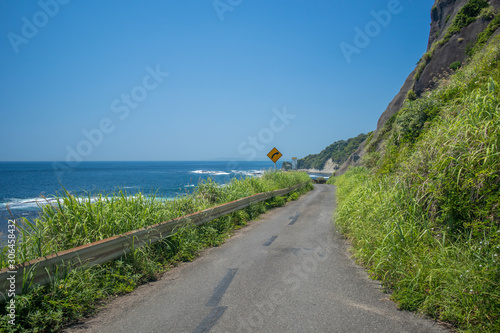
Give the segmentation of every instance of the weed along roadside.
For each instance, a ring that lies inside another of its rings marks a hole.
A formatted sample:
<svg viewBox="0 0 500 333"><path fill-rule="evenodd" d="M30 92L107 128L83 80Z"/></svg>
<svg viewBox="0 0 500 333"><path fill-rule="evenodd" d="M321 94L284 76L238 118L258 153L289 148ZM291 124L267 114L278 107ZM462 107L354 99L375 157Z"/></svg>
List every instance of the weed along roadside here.
<svg viewBox="0 0 500 333"><path fill-rule="evenodd" d="M500 332L500 227L499 220L500 184L499 180L500 160L498 149L500 141L500 38L497 38L436 89L412 101L407 100L400 111L389 120L376 139L367 145L368 154L363 157L365 166L353 168L340 177L332 177L328 182L337 184L338 207L335 214L335 221L342 232L352 241L355 258L366 267L374 278L380 279L385 287L392 291L392 298L403 309L421 312L440 320L448 322L461 331L474 332Z"/></svg>
<svg viewBox="0 0 500 333"><path fill-rule="evenodd" d="M187 215L192 216L191 220L197 221L194 212L204 211L203 218L220 211L220 207L239 204L243 200L249 200L250 205L225 215L220 214L205 224L183 223L178 225L174 234L160 239L155 243L139 247L133 246L128 253L117 259L97 265L84 264L62 274L51 276L51 281L46 286L30 282L34 274L18 269L18 274L24 274L20 289L15 296L15 314L13 320L7 302L2 307L0 330L7 332L24 331L56 331L97 311L101 303L112 297L132 291L139 285L157 279L159 275L180 262L193 260L203 248L220 245L228 238L233 230L243 227L249 221L271 208L281 206L313 188L309 176L305 173L290 173L278 171L265 173L261 178L234 179L222 186L210 180L199 183L194 194L164 202L140 195L131 197L122 192L114 196L100 196L94 201L76 198L68 193L57 200L58 204L44 206L40 218L31 223L26 220L24 226L20 223L16 224L19 229L16 252L16 269L22 263L69 249L105 239ZM0 260L3 268L9 264L8 253L4 247ZM2 292L5 299L10 300L5 293L10 287L4 284ZM267 197L257 193L269 193Z"/></svg>

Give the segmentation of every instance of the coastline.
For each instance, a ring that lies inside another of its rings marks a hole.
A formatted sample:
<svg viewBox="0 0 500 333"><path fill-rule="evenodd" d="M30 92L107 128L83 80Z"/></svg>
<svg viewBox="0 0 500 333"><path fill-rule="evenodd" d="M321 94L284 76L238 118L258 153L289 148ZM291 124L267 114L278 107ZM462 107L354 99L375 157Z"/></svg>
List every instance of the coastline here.
<svg viewBox="0 0 500 333"><path fill-rule="evenodd" d="M303 172L307 172L309 174L311 173L316 174L320 174L330 176L332 175L334 171L325 170L311 169L298 169L297 171Z"/></svg>
<svg viewBox="0 0 500 333"><path fill-rule="evenodd" d="M202 180L210 179L222 184L228 182L233 178L238 178L257 175L272 166L272 162L268 161L237 162L225 161L83 161L78 165L59 174L53 167L52 162L0 162L0 247L8 235L8 221L17 219L26 218L31 222L38 217L41 206L48 202L53 201L55 196L59 196L63 194L64 189L79 197L95 197L99 194L113 195L121 190L132 196L138 193L167 200L190 193L195 190L196 185Z"/></svg>
<svg viewBox="0 0 500 333"><path fill-rule="evenodd" d="M331 158L327 160L322 169L313 169L315 168L309 169L300 169L297 171L303 171L309 173L319 174L324 175L329 177L332 176L339 167L338 163L333 162Z"/></svg>

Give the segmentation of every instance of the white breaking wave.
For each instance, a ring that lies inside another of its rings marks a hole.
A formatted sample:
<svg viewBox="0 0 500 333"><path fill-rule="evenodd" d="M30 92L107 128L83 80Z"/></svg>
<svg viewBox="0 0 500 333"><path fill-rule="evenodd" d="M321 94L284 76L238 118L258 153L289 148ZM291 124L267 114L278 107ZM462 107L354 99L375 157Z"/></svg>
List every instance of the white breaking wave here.
<svg viewBox="0 0 500 333"><path fill-rule="evenodd" d="M262 170L232 170L232 173L248 176L250 176L261 177L264 173L266 171Z"/></svg>
<svg viewBox="0 0 500 333"><path fill-rule="evenodd" d="M196 171L192 171L189 173L199 174L216 175L214 176L223 175L230 175L230 173L224 171L220 171L204 170L194 170Z"/></svg>
<svg viewBox="0 0 500 333"><path fill-rule="evenodd" d="M3 209L9 208L10 209L33 209L41 207L48 204L56 204L59 199L62 204L63 202L63 198L51 198L35 197L37 198L19 199L15 198L11 198L8 202L0 204L0 207ZM85 202L89 200L89 198L76 197L79 202ZM95 197L90 198L90 202L96 202L100 198Z"/></svg>
<svg viewBox="0 0 500 333"><path fill-rule="evenodd" d="M321 177L325 179L329 179L329 176L323 175L313 174L309 174L310 178L313 179L319 178Z"/></svg>
<svg viewBox="0 0 500 333"><path fill-rule="evenodd" d="M36 197L38 198L34 198L22 199L12 198L6 203L2 203L2 208L6 208L7 206L11 209L32 208L36 208L44 205L53 203L57 202L57 199L53 198L46 198Z"/></svg>
<svg viewBox="0 0 500 333"><path fill-rule="evenodd" d="M222 171L208 170L195 170L190 172L190 173L197 174L201 174L218 176L223 175L229 175L234 174L239 175L250 176L259 177L263 175L265 171L266 170L231 170L231 172Z"/></svg>

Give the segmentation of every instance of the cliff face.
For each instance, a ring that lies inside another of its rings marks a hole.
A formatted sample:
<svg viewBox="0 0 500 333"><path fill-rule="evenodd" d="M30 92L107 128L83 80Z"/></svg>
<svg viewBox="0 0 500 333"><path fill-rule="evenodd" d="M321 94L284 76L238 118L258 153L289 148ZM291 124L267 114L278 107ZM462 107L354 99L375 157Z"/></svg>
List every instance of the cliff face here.
<svg viewBox="0 0 500 333"><path fill-rule="evenodd" d="M452 35L448 42L435 50L430 61L421 74L419 79L415 81L414 91L419 95L427 89L433 89L437 81L433 79L450 71L449 65L454 62L458 61L463 63L467 58L467 48L475 42L478 35L488 26L490 19L485 18L480 16L471 24L461 29L459 33ZM427 51L431 50L433 44L444 38L447 30L460 9L467 4L468 0L439 0L431 12L431 27ZM500 6L500 0L494 0L489 2L494 8L498 10Z"/></svg>
<svg viewBox="0 0 500 333"><path fill-rule="evenodd" d="M418 96L428 89L432 89L436 83L436 79L445 75L450 72L449 65L456 61L463 62L467 59L467 47L475 42L477 37L487 26L490 20L480 17L472 23L461 29L459 33L453 34L449 40L444 44L436 48L427 64L416 80L415 76L419 66L408 76L400 91L391 102L381 116L377 124L377 130L379 130L391 116L399 111L410 90L413 90ZM437 0L431 11L431 25L429 39L427 48L427 52L431 51L433 44L444 38L447 31L460 9L464 7L470 0ZM491 0L489 4L498 10L500 7L500 0Z"/></svg>
<svg viewBox="0 0 500 333"><path fill-rule="evenodd" d="M484 17L478 14L476 20L462 28L457 32L451 33L455 19L464 7L469 6L473 3L479 3L485 0L437 0L431 10L431 25L427 51L417 66L407 78L399 92L389 104L378 120L377 128L372 139L376 139L379 132L389 118L400 110L405 100L409 97L409 93L415 97L420 95L427 90L434 89L438 79L451 73L450 65L455 62L464 63L468 57L468 51L475 43L478 36L490 23L492 17ZM343 174L349 166L360 164L362 156L366 153L363 143L349 160L342 165L335 175ZM497 13L500 8L500 0L492 0L487 2Z"/></svg>

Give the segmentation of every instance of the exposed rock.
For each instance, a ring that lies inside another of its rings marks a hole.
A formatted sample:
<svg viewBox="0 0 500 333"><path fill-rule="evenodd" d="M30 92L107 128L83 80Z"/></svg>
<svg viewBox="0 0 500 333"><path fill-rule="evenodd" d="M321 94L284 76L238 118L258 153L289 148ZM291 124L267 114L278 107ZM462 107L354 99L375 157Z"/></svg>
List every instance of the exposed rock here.
<svg viewBox="0 0 500 333"><path fill-rule="evenodd" d="M335 171L334 175L341 175L346 172L349 167L354 166L360 165L361 161L361 157L360 156L364 151L365 144L363 143L358 149L355 153L353 153L349 159L345 162Z"/></svg>
<svg viewBox="0 0 500 333"><path fill-rule="evenodd" d="M437 48L433 55L433 59L437 59L434 61L430 61L421 74L419 80L415 81L414 91L419 95L427 89L431 89L435 88L438 79L451 73L450 64L456 61L464 62L467 58L467 46L474 43L479 33L480 33L486 28L490 21L479 17L475 22L462 29L459 34L453 35L449 41L441 47Z"/></svg>
<svg viewBox="0 0 500 333"><path fill-rule="evenodd" d="M325 163L325 164L322 170L317 169L300 169L300 171L303 171L311 173L317 173L330 174L330 175L336 171L339 167L339 166L337 163L333 162L331 158Z"/></svg>
<svg viewBox="0 0 500 333"><path fill-rule="evenodd" d="M377 129L374 133L372 140L376 140L379 132L389 118L400 110L410 90L413 90L418 96L427 90L435 89L437 81L451 73L450 64L456 61L464 62L468 59L467 51L468 45L473 45L478 35L486 28L490 21L479 16L478 19L466 27L462 28L458 34L454 34L446 43L440 46L434 46L434 52L424 68L419 74L417 79L414 77L418 70L418 66L410 74L405 81L399 92L389 104L378 120ZM463 6L469 2L469 0L437 0L431 11L431 25L429 39L427 49L428 52L432 49L434 44L445 36L447 30L452 23L454 18ZM342 164L335 174L339 175L345 172L351 166L355 166L361 163L361 158L366 152L365 148L366 144L364 142L348 161ZM498 11L500 8L500 0L492 0L488 2ZM500 29L495 32L495 35L499 33Z"/></svg>
<svg viewBox="0 0 500 333"><path fill-rule="evenodd" d="M387 120L395 113L401 109L403 103L407 96L408 92L413 86L415 82L414 77L416 72L415 68L408 77L398 93L390 103L386 109L382 114L379 119L377 125L377 131L381 129Z"/></svg>
<svg viewBox="0 0 500 333"><path fill-rule="evenodd" d="M466 51L468 45L474 43L478 34L485 29L489 21L480 17L468 26L462 29L459 34L453 35L449 41L436 49L434 53L417 80L414 78L417 68L408 76L400 91L390 103L379 119L376 130L380 130L387 120L394 114L400 110L407 95L409 90L413 89L418 96L427 89L431 89L435 87L437 79L450 73L449 65L456 61L464 62L468 57ZM427 51L430 51L434 43L443 38L457 13L470 0L437 0L431 12L431 25ZM500 9L500 0L493 0L489 3L496 9Z"/></svg>

